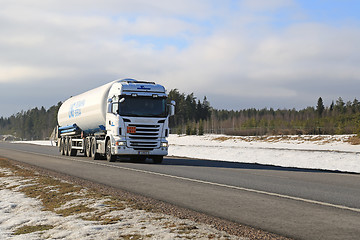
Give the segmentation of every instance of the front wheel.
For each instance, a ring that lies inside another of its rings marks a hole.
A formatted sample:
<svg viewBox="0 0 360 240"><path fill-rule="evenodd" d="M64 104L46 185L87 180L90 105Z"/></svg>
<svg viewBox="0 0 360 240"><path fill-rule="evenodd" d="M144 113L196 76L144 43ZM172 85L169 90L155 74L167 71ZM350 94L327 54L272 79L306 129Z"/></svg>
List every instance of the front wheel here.
<svg viewBox="0 0 360 240"><path fill-rule="evenodd" d="M114 162L116 160L116 156L112 155L111 150L111 142L109 139L106 144L106 157L107 161L112 162Z"/></svg>

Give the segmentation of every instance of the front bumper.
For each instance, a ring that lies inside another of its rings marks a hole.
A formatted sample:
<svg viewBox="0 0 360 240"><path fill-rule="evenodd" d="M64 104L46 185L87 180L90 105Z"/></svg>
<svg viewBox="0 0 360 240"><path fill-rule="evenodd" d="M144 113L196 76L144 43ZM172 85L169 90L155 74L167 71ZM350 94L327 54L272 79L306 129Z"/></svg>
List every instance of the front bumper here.
<svg viewBox="0 0 360 240"><path fill-rule="evenodd" d="M168 148L166 147L162 147L150 150L137 150L130 148L126 146L112 146L112 154L117 155L122 155L126 156L135 155L140 156L138 155L151 156L166 156L168 153Z"/></svg>

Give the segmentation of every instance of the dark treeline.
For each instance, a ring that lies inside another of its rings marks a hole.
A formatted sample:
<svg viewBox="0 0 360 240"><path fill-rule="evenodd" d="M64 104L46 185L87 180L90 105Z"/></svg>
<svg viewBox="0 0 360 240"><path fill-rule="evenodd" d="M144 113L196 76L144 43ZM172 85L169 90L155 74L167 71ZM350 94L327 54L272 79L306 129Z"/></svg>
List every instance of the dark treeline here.
<svg viewBox="0 0 360 240"><path fill-rule="evenodd" d="M176 101L176 112L175 116L170 118L170 125L172 133L183 134L192 134L217 133L233 135L276 135L299 134L360 134L360 102L356 99L346 102L339 98L329 106L324 106L322 99L320 97L313 107L308 107L302 110L290 109L279 109L275 110L271 108L257 109L253 108L235 111L231 110L219 110L212 108L205 96L202 101L197 99L193 93L189 94L180 93L177 89L169 91L169 102L172 100ZM45 139L49 137L53 129L57 123L57 112L62 102L60 102L46 110L43 106L41 109L35 108L27 111L23 111L17 114L7 118L0 117L0 135L10 134L22 139Z"/></svg>
<svg viewBox="0 0 360 240"><path fill-rule="evenodd" d="M277 110L264 108L259 110L254 108L241 110L237 111L221 110L214 109L210 107L206 119L197 120L196 118L186 119L179 114L175 127L177 133L195 134L208 133L217 133L233 135L277 135L300 134L360 134L360 102L356 99L345 103L342 98L339 98L329 106L324 106L321 96L314 107L310 107L300 110L293 109L289 110L285 109L279 109ZM210 106L207 100L205 105Z"/></svg>
<svg viewBox="0 0 360 240"><path fill-rule="evenodd" d="M195 97L193 93L186 95L183 93L181 93L176 89L169 91L169 101L174 100L176 103L176 114L170 120L170 127L173 133L175 132L179 134L185 133L189 135L192 134L204 134L204 127L203 123L210 119L212 111L210 104L205 97L202 102Z"/></svg>
<svg viewBox="0 0 360 240"><path fill-rule="evenodd" d="M4 135L8 134L24 140L31 140L48 139L50 136L52 131L57 124L57 113L61 103L60 101L58 104L51 107L47 110L43 107L39 108L41 109L36 108L26 111L22 111L18 113L7 118L0 117L0 134Z"/></svg>

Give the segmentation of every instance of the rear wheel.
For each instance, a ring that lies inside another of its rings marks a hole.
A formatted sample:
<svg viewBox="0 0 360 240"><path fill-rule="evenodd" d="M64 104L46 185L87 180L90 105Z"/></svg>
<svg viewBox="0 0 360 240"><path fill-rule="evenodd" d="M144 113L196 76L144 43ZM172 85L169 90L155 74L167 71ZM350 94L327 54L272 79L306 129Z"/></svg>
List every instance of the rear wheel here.
<svg viewBox="0 0 360 240"><path fill-rule="evenodd" d="M67 155L70 156L76 156L77 152L77 150L72 148L72 140L70 136L68 139L67 137Z"/></svg>
<svg viewBox="0 0 360 240"><path fill-rule="evenodd" d="M96 140L97 139L93 138L91 140L91 156L93 160L97 160L100 159L100 154L98 153L97 152Z"/></svg>
<svg viewBox="0 0 360 240"><path fill-rule="evenodd" d="M106 143L106 157L107 161L112 162L114 162L116 160L116 156L112 155L111 150L111 142L109 139Z"/></svg>
<svg viewBox="0 0 360 240"><path fill-rule="evenodd" d="M90 157L91 157L91 142L89 137L88 137L84 140L85 144L85 152L84 150L85 156Z"/></svg>
<svg viewBox="0 0 360 240"><path fill-rule="evenodd" d="M61 155L65 155L66 153L66 149L65 138L61 137L60 142L59 144L61 145L59 147Z"/></svg>
<svg viewBox="0 0 360 240"><path fill-rule="evenodd" d="M67 137L65 141L66 155L66 156L70 156L71 146L71 142L70 138Z"/></svg>

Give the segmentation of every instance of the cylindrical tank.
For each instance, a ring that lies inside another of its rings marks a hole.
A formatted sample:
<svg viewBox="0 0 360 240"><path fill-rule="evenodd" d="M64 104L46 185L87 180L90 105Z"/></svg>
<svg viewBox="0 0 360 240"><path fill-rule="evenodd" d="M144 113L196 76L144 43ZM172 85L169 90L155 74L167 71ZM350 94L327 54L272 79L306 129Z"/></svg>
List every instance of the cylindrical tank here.
<svg viewBox="0 0 360 240"><path fill-rule="evenodd" d="M61 127L75 124L85 132L93 132L98 130L101 126L105 126L108 94L111 87L117 80L104 85L68 99L63 103L59 109L57 119L58 117L58 123Z"/></svg>

